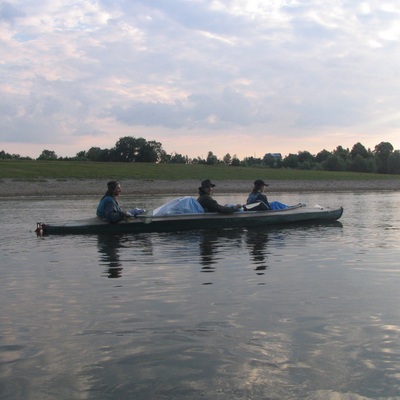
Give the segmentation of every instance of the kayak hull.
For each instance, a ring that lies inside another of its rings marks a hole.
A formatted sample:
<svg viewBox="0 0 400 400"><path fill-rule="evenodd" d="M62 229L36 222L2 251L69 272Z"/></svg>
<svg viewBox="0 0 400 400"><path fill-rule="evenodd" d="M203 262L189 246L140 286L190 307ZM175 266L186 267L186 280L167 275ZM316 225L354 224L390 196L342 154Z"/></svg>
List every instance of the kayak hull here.
<svg viewBox="0 0 400 400"><path fill-rule="evenodd" d="M92 218L85 220L69 222L58 224L37 223L36 233L41 234L116 234L135 233L158 232L171 232L185 230L234 228L240 227L245 228L260 227L273 225L294 224L308 222L337 221L342 215L343 211L342 207L334 209L321 207L313 208L300 206L282 210L254 211L239 212L231 214L208 213L202 214L185 214L162 216L142 215L137 218L133 218L114 224L103 222L96 218Z"/></svg>

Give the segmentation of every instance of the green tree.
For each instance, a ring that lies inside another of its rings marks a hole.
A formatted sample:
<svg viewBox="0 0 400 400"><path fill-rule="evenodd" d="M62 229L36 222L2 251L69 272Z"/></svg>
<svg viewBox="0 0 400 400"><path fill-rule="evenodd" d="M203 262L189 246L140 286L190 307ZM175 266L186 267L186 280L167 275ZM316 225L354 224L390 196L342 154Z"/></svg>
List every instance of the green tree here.
<svg viewBox="0 0 400 400"><path fill-rule="evenodd" d="M306 170L312 170L315 164L315 158L310 152L306 151L299 151L298 154L298 158L299 164L298 168Z"/></svg>
<svg viewBox="0 0 400 400"><path fill-rule="evenodd" d="M13 158L11 154L7 153L3 150L1 151L0 152L0 159L11 159Z"/></svg>
<svg viewBox="0 0 400 400"><path fill-rule="evenodd" d="M344 163L340 163L343 169L339 169L342 170L350 170L351 164L351 160L350 153L349 149L346 149L339 145L332 153L332 154L337 156L342 159Z"/></svg>
<svg viewBox="0 0 400 400"><path fill-rule="evenodd" d="M262 165L262 159L260 158L256 158L252 156L248 157L245 157L241 163L242 166L247 166L249 167L254 166L258 166Z"/></svg>
<svg viewBox="0 0 400 400"><path fill-rule="evenodd" d="M231 166L240 166L240 162L241 163L239 159L235 153L235 156L234 154L231 162Z"/></svg>
<svg viewBox="0 0 400 400"><path fill-rule="evenodd" d="M175 154L171 155L170 160L169 162L173 164L188 164L188 157L177 153L173 153Z"/></svg>
<svg viewBox="0 0 400 400"><path fill-rule="evenodd" d="M353 160L352 160L350 169L353 171L358 172L371 172L370 169L370 165L369 160L365 158L360 154L356 154Z"/></svg>
<svg viewBox="0 0 400 400"><path fill-rule="evenodd" d="M376 162L374 157L369 157L368 160L369 168L368 172L373 173L375 173L377 170Z"/></svg>
<svg viewBox="0 0 400 400"><path fill-rule="evenodd" d="M375 146L374 154L377 167L377 172L380 173L388 173L389 171L389 167L388 163L389 157L393 151L394 149L392 145L388 142L381 142L381 143Z"/></svg>
<svg viewBox="0 0 400 400"><path fill-rule="evenodd" d="M347 162L350 158L350 153L349 149L345 149L341 146L340 145L331 153L340 157L345 161Z"/></svg>
<svg viewBox="0 0 400 400"><path fill-rule="evenodd" d="M333 154L325 149L324 149L315 156L315 160L317 163L321 163L328 159L328 158Z"/></svg>
<svg viewBox="0 0 400 400"><path fill-rule="evenodd" d="M142 138L137 139L137 138L127 136L125 137L121 137L116 143L114 149L114 161L127 162L132 162L136 161L139 151L146 142L146 140Z"/></svg>
<svg viewBox="0 0 400 400"><path fill-rule="evenodd" d="M369 158L369 154L366 148L359 142L353 146L353 147L350 153L350 156L353 161L357 155L359 155L363 158L365 159Z"/></svg>
<svg viewBox="0 0 400 400"><path fill-rule="evenodd" d="M218 163L218 159L217 156L214 155L212 151L209 151L207 156L206 163L206 164L211 165L216 165Z"/></svg>
<svg viewBox="0 0 400 400"><path fill-rule="evenodd" d="M298 155L289 153L290 154L283 159L282 164L285 168L290 168L294 169L298 168L299 164Z"/></svg>
<svg viewBox="0 0 400 400"><path fill-rule="evenodd" d="M315 158L314 157L310 152L306 151L299 151L298 154L298 159L299 163L310 162L310 163L314 162Z"/></svg>
<svg viewBox="0 0 400 400"><path fill-rule="evenodd" d="M224 164L229 165L230 165L232 161L232 157L231 156L228 152L223 158L222 160Z"/></svg>
<svg viewBox="0 0 400 400"><path fill-rule="evenodd" d="M338 155L336 154L332 154L329 158L322 163L322 166L324 170L335 171L344 171L346 168L346 163L344 159Z"/></svg>
<svg viewBox="0 0 400 400"><path fill-rule="evenodd" d="M389 173L392 174L400 174L400 152L399 150L395 150L395 151L391 153L389 157L388 162Z"/></svg>
<svg viewBox="0 0 400 400"><path fill-rule="evenodd" d="M110 161L112 160L108 159L110 152L110 150L106 149L102 150L101 148L97 147L91 147L85 154L87 158L91 161ZM77 154L81 154L81 151L80 153Z"/></svg>
<svg viewBox="0 0 400 400"><path fill-rule="evenodd" d="M152 163L160 161L165 153L162 148L161 143L154 141L147 142L144 138L138 138L128 136L122 137L116 142L115 146L112 150L112 157L114 161L125 162L148 162Z"/></svg>
<svg viewBox="0 0 400 400"><path fill-rule="evenodd" d="M80 159L84 159L85 157L87 160L87 152L83 150L84 151L80 151L76 153L76 158Z"/></svg>
<svg viewBox="0 0 400 400"><path fill-rule="evenodd" d="M57 160L58 158L58 157L55 152L56 151L46 150L47 149L43 150L41 154L37 159L38 160L45 160L50 161Z"/></svg>
<svg viewBox="0 0 400 400"><path fill-rule="evenodd" d="M206 160L202 158L199 156L195 158L192 161L193 164L206 164Z"/></svg>
<svg viewBox="0 0 400 400"><path fill-rule="evenodd" d="M161 161L165 153L165 151L163 150L160 142L152 141L148 141L150 142L145 142L142 146L138 151L137 157L136 160L138 162L146 162L155 163Z"/></svg>

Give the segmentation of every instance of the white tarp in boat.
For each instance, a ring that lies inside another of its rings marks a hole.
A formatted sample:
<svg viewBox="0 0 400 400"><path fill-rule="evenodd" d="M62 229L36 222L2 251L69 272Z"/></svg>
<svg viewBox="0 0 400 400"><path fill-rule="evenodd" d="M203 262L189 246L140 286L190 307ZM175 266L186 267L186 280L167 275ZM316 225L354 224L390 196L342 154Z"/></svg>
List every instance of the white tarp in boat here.
<svg viewBox="0 0 400 400"><path fill-rule="evenodd" d="M170 201L159 207L153 211L153 216L163 216L181 214L195 214L204 213L204 210L198 201L192 197L188 196L184 196L186 197L177 198Z"/></svg>

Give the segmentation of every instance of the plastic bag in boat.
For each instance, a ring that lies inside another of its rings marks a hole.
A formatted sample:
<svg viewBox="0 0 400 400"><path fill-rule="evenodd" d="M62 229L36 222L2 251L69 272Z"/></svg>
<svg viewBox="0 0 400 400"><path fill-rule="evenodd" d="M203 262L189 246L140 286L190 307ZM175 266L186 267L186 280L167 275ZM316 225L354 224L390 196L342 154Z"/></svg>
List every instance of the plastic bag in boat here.
<svg viewBox="0 0 400 400"><path fill-rule="evenodd" d="M136 217L139 215L140 215L146 212L146 210L137 208L133 208L135 209L132 209L127 212L129 216Z"/></svg>
<svg viewBox="0 0 400 400"><path fill-rule="evenodd" d="M153 216L161 216L181 214L195 214L204 213L204 210L198 201L192 197L188 196L183 197L174 199L159 207L153 211Z"/></svg>

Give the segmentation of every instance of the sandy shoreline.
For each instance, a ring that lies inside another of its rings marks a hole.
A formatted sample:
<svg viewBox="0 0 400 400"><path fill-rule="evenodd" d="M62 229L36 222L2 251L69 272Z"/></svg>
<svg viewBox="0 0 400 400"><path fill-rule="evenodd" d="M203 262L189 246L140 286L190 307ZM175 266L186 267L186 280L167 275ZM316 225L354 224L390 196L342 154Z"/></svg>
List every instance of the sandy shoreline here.
<svg viewBox="0 0 400 400"><path fill-rule="evenodd" d="M0 183L0 197L14 197L29 196L36 197L80 195L102 195L106 190L106 181L93 179L87 180L61 180L51 179L40 181L18 181L3 179ZM346 191L373 191L400 190L400 179L383 179L381 180L351 181L340 180L332 181L315 181L273 180L269 181L268 193L298 192L308 192L323 191L327 192ZM136 194L140 195L151 194L157 194L183 196L187 195L196 196L199 184L199 180L122 180L121 184L124 194ZM214 191L218 194L231 193L248 193L252 187L252 181L230 180L228 181L215 181L217 186Z"/></svg>

